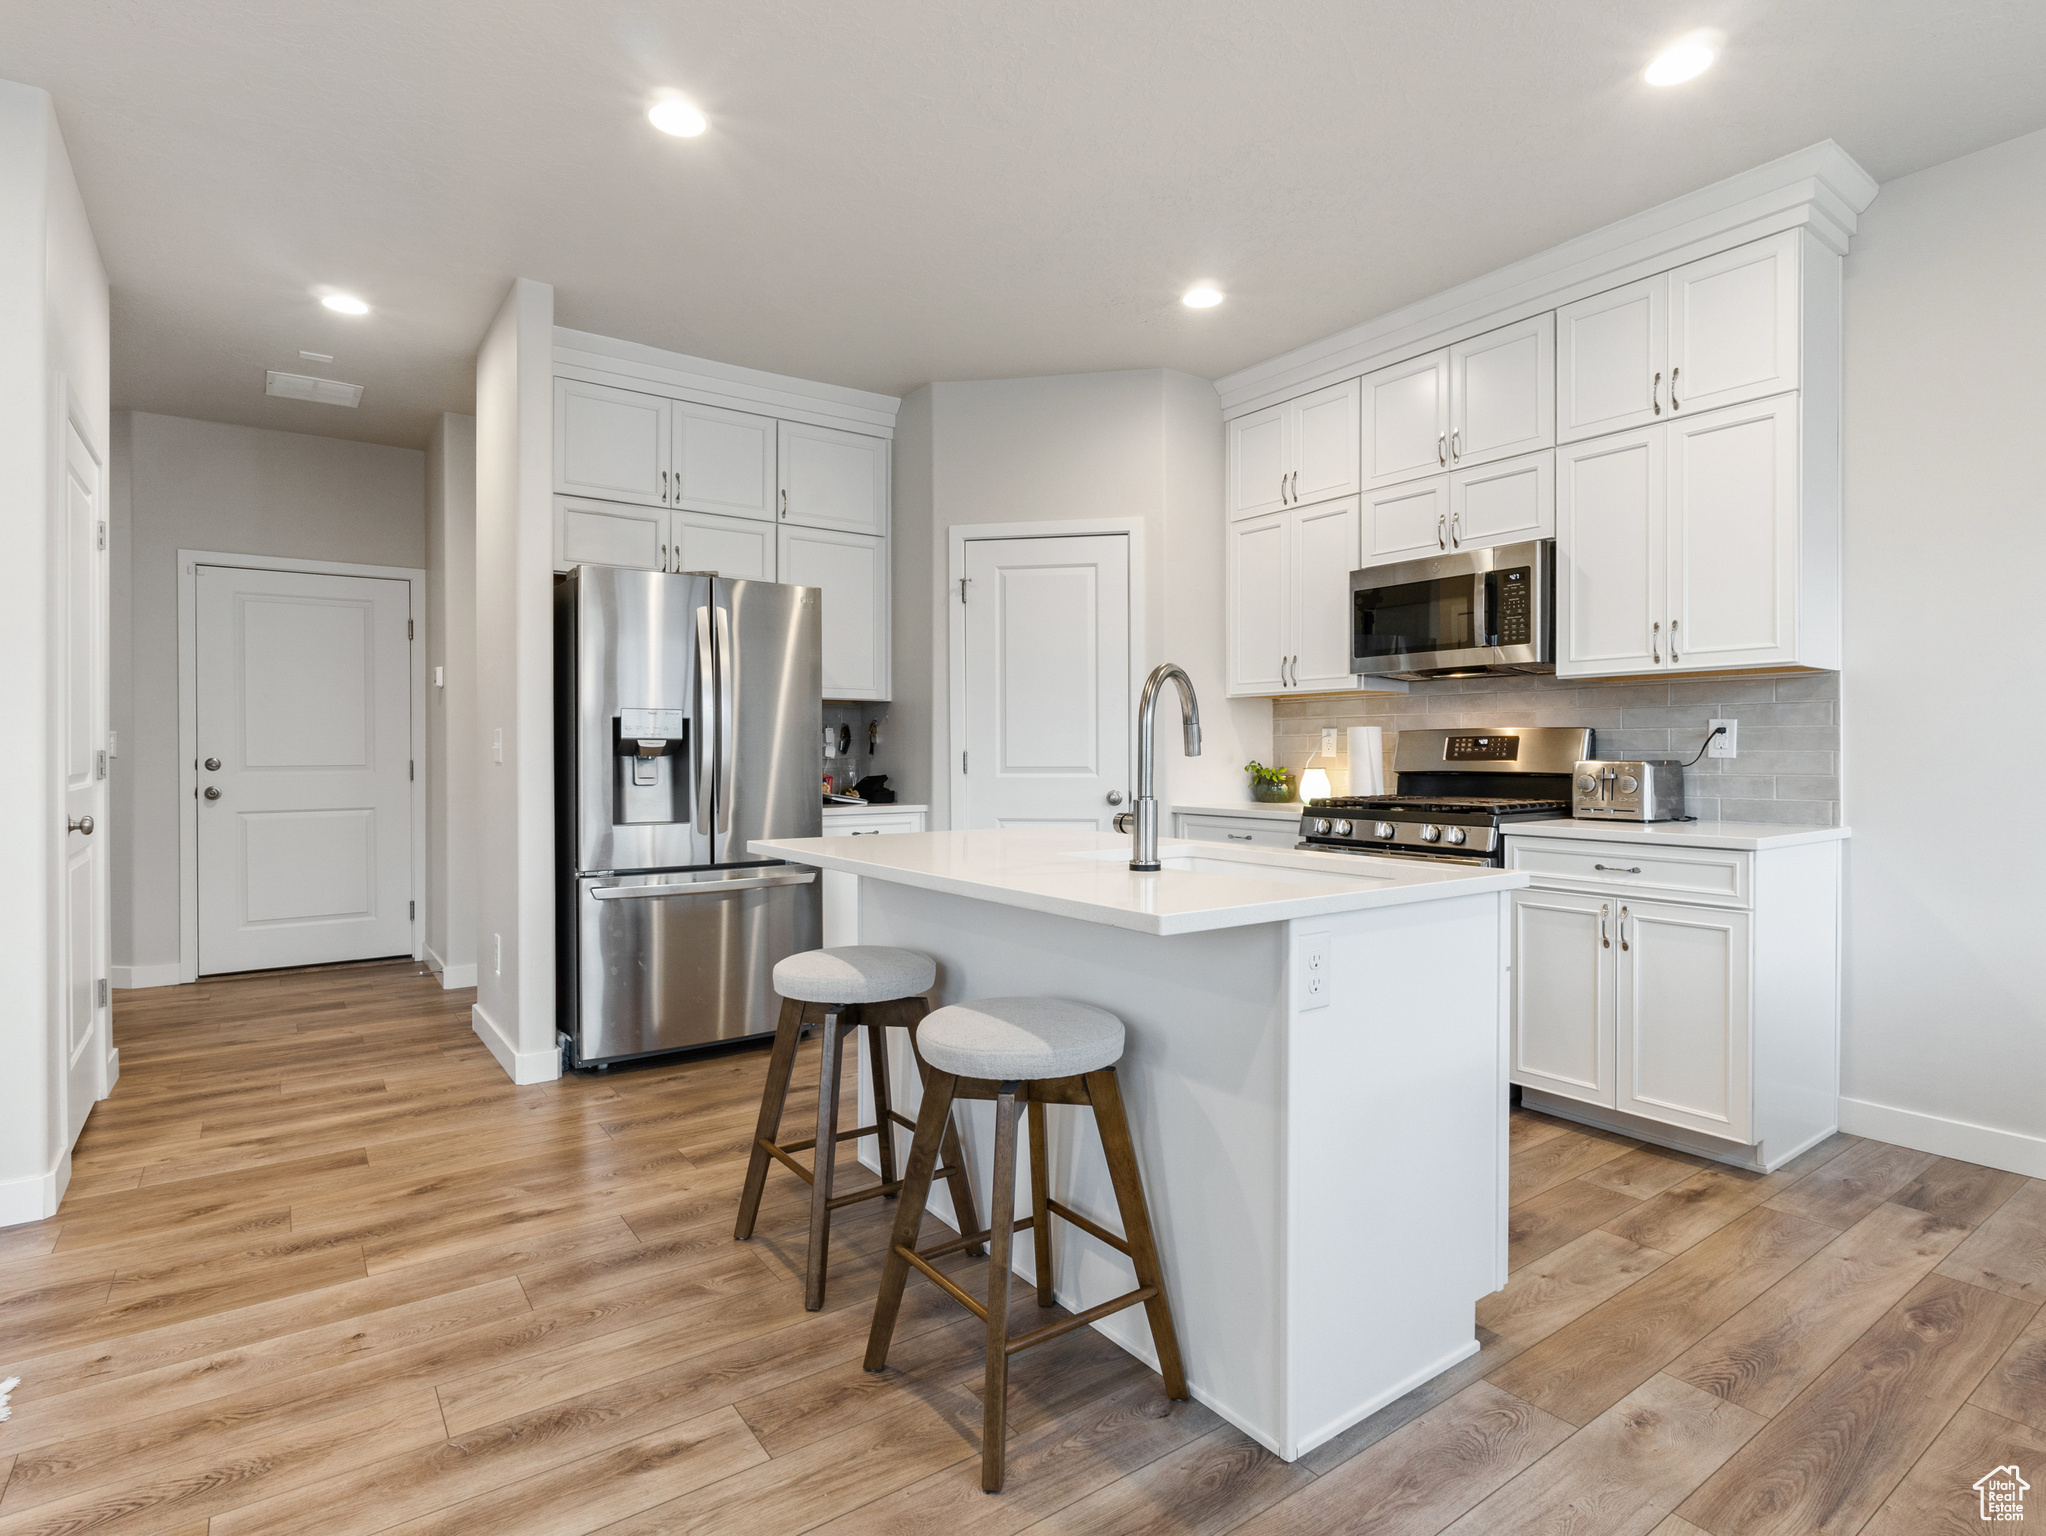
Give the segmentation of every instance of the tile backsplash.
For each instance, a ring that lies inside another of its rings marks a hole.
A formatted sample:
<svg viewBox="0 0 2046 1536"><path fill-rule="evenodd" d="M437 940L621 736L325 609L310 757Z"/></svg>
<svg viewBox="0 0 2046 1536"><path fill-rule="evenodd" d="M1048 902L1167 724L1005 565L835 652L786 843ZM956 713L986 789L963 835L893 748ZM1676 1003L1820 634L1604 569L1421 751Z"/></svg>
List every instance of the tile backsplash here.
<svg viewBox="0 0 2046 1536"><path fill-rule="evenodd" d="M1273 700L1274 752L1277 764L1298 772L1318 750L1321 728L1377 725L1385 731L1385 783L1393 786L1391 758L1397 729L1552 725L1591 727L1602 757L1693 756L1703 744L1713 717L1738 720L1737 759L1703 758L1685 773L1686 813L1701 819L1830 826L1840 822L1839 679L1833 672L1796 675L1594 680L1531 676L1507 676L1415 682L1408 694L1340 693ZM1347 733L1341 732L1335 757L1316 756L1338 794L1348 792Z"/></svg>

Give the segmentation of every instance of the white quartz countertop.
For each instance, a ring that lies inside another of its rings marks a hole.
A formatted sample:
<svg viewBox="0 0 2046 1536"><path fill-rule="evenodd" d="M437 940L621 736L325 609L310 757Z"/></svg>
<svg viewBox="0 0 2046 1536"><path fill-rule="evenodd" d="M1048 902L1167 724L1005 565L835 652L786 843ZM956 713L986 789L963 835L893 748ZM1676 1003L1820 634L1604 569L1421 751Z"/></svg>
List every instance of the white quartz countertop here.
<svg viewBox="0 0 2046 1536"><path fill-rule="evenodd" d="M1524 873L1487 868L1160 839L1161 871L1142 874L1129 870L1130 838L1116 834L1063 830L974 830L897 835L885 838L835 837L754 840L750 851L810 866L1044 913L1165 936L1506 890L1531 883Z"/></svg>
<svg viewBox="0 0 2046 1536"><path fill-rule="evenodd" d="M1220 815L1297 822L1306 808L1299 802L1270 803L1248 801L1223 805L1191 805L1175 804L1172 808L1173 814Z"/></svg>
<svg viewBox="0 0 2046 1536"><path fill-rule="evenodd" d="M1703 847L1755 851L1848 839L1852 833L1846 827L1820 827L1720 821L1642 823L1563 819L1509 823L1501 829L1507 837L1540 837L1682 847Z"/></svg>

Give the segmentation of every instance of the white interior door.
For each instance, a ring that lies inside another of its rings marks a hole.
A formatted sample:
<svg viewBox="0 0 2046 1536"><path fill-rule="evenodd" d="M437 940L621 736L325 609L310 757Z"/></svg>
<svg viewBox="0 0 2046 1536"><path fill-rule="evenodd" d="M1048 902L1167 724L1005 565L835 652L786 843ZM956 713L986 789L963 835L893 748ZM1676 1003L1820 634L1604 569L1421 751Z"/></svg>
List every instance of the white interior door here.
<svg viewBox="0 0 2046 1536"><path fill-rule="evenodd" d="M1062 827L1106 830L1132 790L1130 770L1130 561L1127 535L967 540L964 679L966 729L954 827Z"/></svg>
<svg viewBox="0 0 2046 1536"><path fill-rule="evenodd" d="M66 422L64 429L63 529L63 677L59 700L63 797L66 819L63 901L58 917L63 961L63 1008L67 1144L75 1143L94 1101L107 1093L106 1070L111 1041L103 979L108 976L108 891L106 745L108 696L107 563L101 469L77 432Z"/></svg>
<svg viewBox="0 0 2046 1536"><path fill-rule="evenodd" d="M409 586L401 580L202 566L197 571L196 811L198 824L199 970L203 975L412 953Z"/></svg>

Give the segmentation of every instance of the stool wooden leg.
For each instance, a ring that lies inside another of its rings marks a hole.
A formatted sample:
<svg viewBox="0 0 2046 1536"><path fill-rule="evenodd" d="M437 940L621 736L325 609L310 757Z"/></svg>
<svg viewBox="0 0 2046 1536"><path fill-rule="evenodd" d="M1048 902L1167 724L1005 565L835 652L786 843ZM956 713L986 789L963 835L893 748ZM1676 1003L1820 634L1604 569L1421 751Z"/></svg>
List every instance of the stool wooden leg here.
<svg viewBox="0 0 2046 1536"><path fill-rule="evenodd" d="M766 1076L758 1120L735 1227L735 1241L750 1240L763 1194L770 1158L763 1142L776 1142L804 1020L805 1004L792 999L784 999Z"/></svg>
<svg viewBox="0 0 2046 1536"><path fill-rule="evenodd" d="M950 1115L957 1079L952 1075L925 1070L924 1095L899 1198L898 1211L881 1279L863 1367L870 1372L884 1369L910 1265L905 1253L916 1247L941 1143L950 1127Z"/></svg>
<svg viewBox="0 0 2046 1536"><path fill-rule="evenodd" d="M948 1116L943 1129L942 1153L944 1166L948 1169L947 1181L960 1233L979 1231L976 1203L956 1129ZM915 1049L915 1031L929 1005L920 998L908 1000L916 1013L907 1022L914 1057L927 1096L933 1074ZM964 1250L969 1256L981 1256L986 1251L983 1245L975 1244Z"/></svg>
<svg viewBox="0 0 2046 1536"><path fill-rule="evenodd" d="M820 1033L822 1049L813 1168L810 1229L805 1285L805 1308L813 1312L822 1309L826 1274L838 1120L841 1094L841 1051L843 1041L857 1025L857 1013L848 1007L826 1022Z"/></svg>
<svg viewBox="0 0 2046 1536"><path fill-rule="evenodd" d="M1005 1476L1005 1413L1008 1370L1008 1317L1010 1294L1017 1125L1016 1083L1003 1083L997 1096L986 1303L987 1319L983 1432L983 1489L988 1492L1000 1492Z"/></svg>
<svg viewBox="0 0 2046 1536"><path fill-rule="evenodd" d="M878 1128L878 1161L881 1181L886 1184L895 1182L898 1176L888 1067L886 1025L878 1019L868 1021L865 1028L875 1115L874 1122Z"/></svg>
<svg viewBox="0 0 2046 1536"><path fill-rule="evenodd" d="M1048 1150L1045 1105L1033 1099L1028 1104L1028 1117L1033 1205L1037 1301L1041 1309L1055 1306L1049 1201Z"/></svg>
<svg viewBox="0 0 2046 1536"><path fill-rule="evenodd" d="M1087 1074L1084 1078L1094 1111L1139 1286L1156 1287L1156 1295L1144 1302L1169 1399L1184 1400L1189 1396L1133 1144L1113 1067Z"/></svg>

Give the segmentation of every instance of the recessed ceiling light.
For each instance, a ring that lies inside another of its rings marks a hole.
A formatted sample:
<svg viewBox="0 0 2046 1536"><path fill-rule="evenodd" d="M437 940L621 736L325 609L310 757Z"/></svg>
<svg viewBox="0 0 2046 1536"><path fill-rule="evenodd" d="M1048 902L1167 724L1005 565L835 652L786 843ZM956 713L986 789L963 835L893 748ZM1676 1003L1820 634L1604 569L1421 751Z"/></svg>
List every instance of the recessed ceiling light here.
<svg viewBox="0 0 2046 1536"><path fill-rule="evenodd" d="M323 296L321 301L324 306L335 312L350 315L366 315L369 311L369 306L359 298L346 294L334 293Z"/></svg>
<svg viewBox="0 0 2046 1536"><path fill-rule="evenodd" d="M707 126L707 120L701 111L680 97L670 96L658 102L649 112L648 116L653 125L665 133L681 137L692 137L702 134Z"/></svg>
<svg viewBox="0 0 2046 1536"><path fill-rule="evenodd" d="M1664 87L1686 82L1700 75L1714 63L1717 53L1710 41L1702 37L1694 36L1680 40L1657 55L1647 67L1644 77L1648 84Z"/></svg>
<svg viewBox="0 0 2046 1536"><path fill-rule="evenodd" d="M1203 284L1189 289L1182 297L1182 303L1187 307L1202 309L1217 306L1223 301L1224 295L1214 287Z"/></svg>

